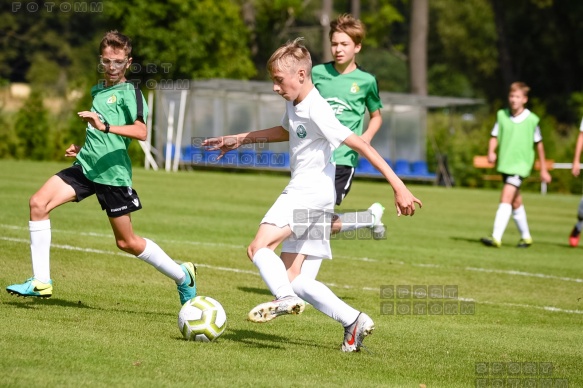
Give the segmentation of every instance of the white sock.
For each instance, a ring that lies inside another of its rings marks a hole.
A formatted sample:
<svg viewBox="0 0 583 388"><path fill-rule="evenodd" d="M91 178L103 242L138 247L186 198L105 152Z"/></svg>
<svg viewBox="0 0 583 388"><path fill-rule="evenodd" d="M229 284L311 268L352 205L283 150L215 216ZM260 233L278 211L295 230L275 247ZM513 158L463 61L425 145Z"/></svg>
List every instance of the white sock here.
<svg viewBox="0 0 583 388"><path fill-rule="evenodd" d="M322 261L322 259L313 257L311 258L308 256L304 261L302 265L301 272L301 274L307 277L307 278L315 280L319 271Z"/></svg>
<svg viewBox="0 0 583 388"><path fill-rule="evenodd" d="M157 269L158 271L171 278L179 285L185 281L186 276L180 265L173 260L154 242L146 238L143 239L146 241L146 246L143 252L136 257L151 265Z"/></svg>
<svg viewBox="0 0 583 388"><path fill-rule="evenodd" d="M496 240L501 241L502 237L512 213L512 208L511 204L507 203L500 203L495 218L493 231L492 235Z"/></svg>
<svg viewBox="0 0 583 388"><path fill-rule="evenodd" d="M284 264L280 257L273 251L267 248L262 248L257 251L253 257L253 263L258 268L262 278L276 299L280 299L287 296L296 296L289 281L286 269Z"/></svg>
<svg viewBox="0 0 583 388"><path fill-rule="evenodd" d="M525 209L523 205L518 208L513 210L512 215L516 225L518 229L521 234L522 239L531 239L531 237L527 221L526 213Z"/></svg>
<svg viewBox="0 0 583 388"><path fill-rule="evenodd" d="M31 253L33 272L33 276L41 282L46 283L50 281L50 256L51 234L50 218L46 220L38 221L29 221L30 241Z"/></svg>
<svg viewBox="0 0 583 388"><path fill-rule="evenodd" d="M318 310L339 322L345 327L354 323L358 316L359 312L340 299L327 287L323 284L317 281L300 274L294 280L291 284L294 290L298 296L312 305Z"/></svg>
<svg viewBox="0 0 583 388"><path fill-rule="evenodd" d="M349 231L365 227L369 228L373 226L374 222L374 218L370 210L364 210L366 211L343 213L339 213L338 216L342 223L341 228L341 232Z"/></svg>

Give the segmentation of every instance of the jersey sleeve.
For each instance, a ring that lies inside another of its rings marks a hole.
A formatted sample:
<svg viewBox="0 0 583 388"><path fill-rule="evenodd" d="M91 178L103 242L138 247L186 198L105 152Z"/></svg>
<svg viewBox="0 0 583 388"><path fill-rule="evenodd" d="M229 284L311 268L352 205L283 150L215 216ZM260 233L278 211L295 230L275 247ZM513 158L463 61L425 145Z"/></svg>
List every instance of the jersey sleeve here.
<svg viewBox="0 0 583 388"><path fill-rule="evenodd" d="M281 120L281 125L285 130L289 132L289 119L287 109L287 103L286 105L286 109L283 116Z"/></svg>
<svg viewBox="0 0 583 388"><path fill-rule="evenodd" d="M378 85L376 78L372 80L370 88L367 93L365 103L367 108L370 113L375 112L383 107L379 94Z"/></svg>
<svg viewBox="0 0 583 388"><path fill-rule="evenodd" d="M543 140L541 131L539 126L538 125L535 129L534 134L534 143L538 143Z"/></svg>
<svg viewBox="0 0 583 388"><path fill-rule="evenodd" d="M347 127L340 123L331 107L323 98L320 103L314 106L310 111L310 120L314 123L321 133L334 148L338 148L353 132Z"/></svg>
<svg viewBox="0 0 583 388"><path fill-rule="evenodd" d="M496 122L491 132L491 136L494 137L498 137L499 130L499 126L497 122Z"/></svg>
<svg viewBox="0 0 583 388"><path fill-rule="evenodd" d="M583 118L580 125L580 132L583 132Z"/></svg>

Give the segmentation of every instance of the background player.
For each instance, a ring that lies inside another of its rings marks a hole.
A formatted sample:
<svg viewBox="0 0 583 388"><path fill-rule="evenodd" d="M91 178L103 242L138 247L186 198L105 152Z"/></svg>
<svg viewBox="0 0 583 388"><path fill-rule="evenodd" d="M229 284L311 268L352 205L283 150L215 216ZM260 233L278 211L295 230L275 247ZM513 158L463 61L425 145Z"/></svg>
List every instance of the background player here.
<svg viewBox="0 0 583 388"><path fill-rule="evenodd" d="M547 183L551 181L545 162L545 156L538 116L528 110L525 106L528 100L528 93L530 89L524 82L514 82L510 87L508 99L509 109L502 109L497 112L497 121L491 133L488 151L488 160L492 163L497 162L497 171L502 173L504 183L491 237L482 238L481 241L485 246L500 247L504 232L511 215L522 236L516 247L525 248L531 246L533 242L529 229L525 210L519 189L523 181L530 175L535 157L535 146L539 157L541 166L540 172L541 180Z"/></svg>
<svg viewBox="0 0 583 388"><path fill-rule="evenodd" d="M377 81L373 75L360 68L356 62L356 54L360 52L365 34L365 28L361 21L349 14L345 14L330 22L329 36L333 61L315 66L312 70L312 79L315 86L321 94L332 107L339 121L369 144L382 125L382 117L380 111L382 105L379 95ZM384 209L380 203L374 203L367 211L343 213L333 216L332 233L367 227L373 229L373 238L380 239L385 236L385 227L381 220ZM334 151L333 157L336 167L335 175L336 205L340 205L350 190L355 171L358 164L358 153L346 145L342 145ZM370 119L367 128L364 132L364 114L368 109Z"/></svg>

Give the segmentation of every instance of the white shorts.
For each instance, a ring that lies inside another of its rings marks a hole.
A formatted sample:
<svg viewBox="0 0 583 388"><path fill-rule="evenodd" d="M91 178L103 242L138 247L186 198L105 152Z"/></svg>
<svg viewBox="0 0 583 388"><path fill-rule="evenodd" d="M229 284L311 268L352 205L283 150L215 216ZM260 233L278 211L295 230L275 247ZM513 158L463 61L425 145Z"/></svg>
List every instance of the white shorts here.
<svg viewBox="0 0 583 388"><path fill-rule="evenodd" d="M324 199L320 196L319 201L324 200L324 202L316 203L307 203L305 195L289 192L280 195L276 201L268 211L260 223L272 224L281 228L288 225L292 231L292 235L283 241L281 251L287 253L297 253L316 257L332 259L332 254L330 246L330 235L331 221L334 208L332 194L329 199Z"/></svg>

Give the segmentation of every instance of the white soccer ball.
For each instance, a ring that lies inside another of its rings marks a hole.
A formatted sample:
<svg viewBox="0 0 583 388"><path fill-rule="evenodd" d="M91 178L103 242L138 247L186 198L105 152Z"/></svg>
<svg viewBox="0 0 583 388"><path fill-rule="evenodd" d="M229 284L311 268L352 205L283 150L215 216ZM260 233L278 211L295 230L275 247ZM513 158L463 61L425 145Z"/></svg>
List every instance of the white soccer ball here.
<svg viewBox="0 0 583 388"><path fill-rule="evenodd" d="M223 333L226 327L227 318L225 311L220 303L214 299L206 296L198 296L186 302L182 307L179 313L178 320L178 327L185 339L194 341L207 342L213 341Z"/></svg>

